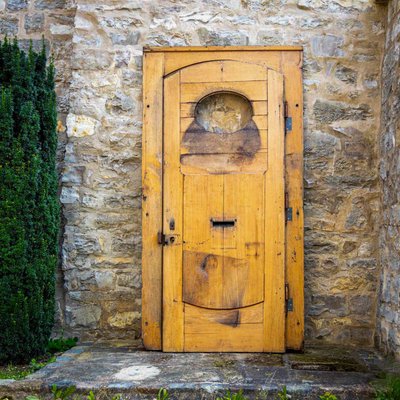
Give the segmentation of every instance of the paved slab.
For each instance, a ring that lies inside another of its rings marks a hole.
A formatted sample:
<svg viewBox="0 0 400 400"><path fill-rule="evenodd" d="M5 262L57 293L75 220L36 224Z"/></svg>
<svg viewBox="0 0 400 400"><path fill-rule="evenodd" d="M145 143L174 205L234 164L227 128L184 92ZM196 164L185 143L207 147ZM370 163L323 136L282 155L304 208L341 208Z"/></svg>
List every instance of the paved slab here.
<svg viewBox="0 0 400 400"><path fill-rule="evenodd" d="M372 350L359 350L334 347L311 348L303 354L288 354L282 355L254 353L239 354L235 353L188 353L184 354L151 352L124 347L120 348L95 345L87 345L73 348L59 357L55 363L49 365L22 381L14 382L7 381L0 385L0 398L11 395L15 400L24 398L26 394L39 393L44 396L54 383L60 388L75 386L80 393L88 393L89 389L101 393L101 398L106 398L114 394L120 393L123 399L154 399L160 387L167 388L172 399L213 399L229 390L234 392L242 389L249 399L272 399L285 386L294 399L319 399L319 395L329 391L337 395L341 400L370 399L374 391L369 383L379 374L382 358Z"/></svg>

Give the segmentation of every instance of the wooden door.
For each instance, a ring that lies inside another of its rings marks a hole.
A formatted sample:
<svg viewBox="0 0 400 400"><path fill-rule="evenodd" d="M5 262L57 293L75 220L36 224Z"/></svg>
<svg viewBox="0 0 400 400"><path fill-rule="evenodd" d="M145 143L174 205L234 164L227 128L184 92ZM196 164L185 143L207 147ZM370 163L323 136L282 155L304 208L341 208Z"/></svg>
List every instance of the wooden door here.
<svg viewBox="0 0 400 400"><path fill-rule="evenodd" d="M162 350L169 351L271 351L281 352L285 350L285 270L284 159L283 75L262 65L239 61L219 60L203 62L183 68L165 77L163 84L163 228L163 307Z"/></svg>

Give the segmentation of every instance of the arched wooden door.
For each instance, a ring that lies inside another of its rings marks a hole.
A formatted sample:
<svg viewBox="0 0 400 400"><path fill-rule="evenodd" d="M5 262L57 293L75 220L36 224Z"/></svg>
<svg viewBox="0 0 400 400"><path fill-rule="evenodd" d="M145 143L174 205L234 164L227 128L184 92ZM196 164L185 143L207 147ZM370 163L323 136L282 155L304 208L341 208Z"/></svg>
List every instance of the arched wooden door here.
<svg viewBox="0 0 400 400"><path fill-rule="evenodd" d="M258 64L228 60L204 61L181 69L164 77L163 106L163 235L159 238L163 245L163 302L162 351L273 351L280 352L285 350L285 268L284 143L283 75Z"/></svg>

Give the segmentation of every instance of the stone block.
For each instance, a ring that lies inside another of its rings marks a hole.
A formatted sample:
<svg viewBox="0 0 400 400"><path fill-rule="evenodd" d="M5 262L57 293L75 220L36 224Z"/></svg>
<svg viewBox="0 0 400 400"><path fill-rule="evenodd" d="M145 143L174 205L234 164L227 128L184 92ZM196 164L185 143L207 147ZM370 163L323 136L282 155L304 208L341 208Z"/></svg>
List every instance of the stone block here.
<svg viewBox="0 0 400 400"><path fill-rule="evenodd" d="M136 31L137 32L131 32L127 34L122 34L112 33L111 36L111 40L114 45L121 45L125 46L130 45L135 45L138 43L140 36L140 32Z"/></svg>
<svg viewBox="0 0 400 400"><path fill-rule="evenodd" d="M43 13L36 13L34 14L25 16L25 21L24 25L26 33L32 33L39 32L43 31L45 18Z"/></svg>
<svg viewBox="0 0 400 400"><path fill-rule="evenodd" d="M135 279L133 275L124 273L125 274L122 274L118 275L117 280L117 285L121 287L132 289L135 287L134 283Z"/></svg>
<svg viewBox="0 0 400 400"><path fill-rule="evenodd" d="M70 113L67 117L67 137L80 137L91 136L95 134L96 128L98 124L98 121L90 117L83 115L76 115Z"/></svg>
<svg viewBox="0 0 400 400"><path fill-rule="evenodd" d="M134 320L139 318L139 314L136 312L118 312L113 315L109 317L107 321L111 326L119 328L124 328L133 324Z"/></svg>
<svg viewBox="0 0 400 400"><path fill-rule="evenodd" d="M132 236L133 237L121 238L113 238L112 243L112 251L116 253L119 253L127 255L132 255L135 250L136 245L137 247L137 239L136 239Z"/></svg>
<svg viewBox="0 0 400 400"><path fill-rule="evenodd" d="M63 204L75 204L79 203L80 199L79 192L77 189L73 188L65 187L66 186L62 187L60 198L60 202Z"/></svg>
<svg viewBox="0 0 400 400"><path fill-rule="evenodd" d="M80 254L87 255L100 254L102 250L102 246L101 246L99 238L92 235L88 233L76 233L69 238L74 241L72 244L74 249Z"/></svg>
<svg viewBox="0 0 400 400"><path fill-rule="evenodd" d="M20 49L23 50L27 53L32 45L32 49L36 52L39 53L42 51L43 47L43 40L41 39L37 39L33 40L29 39L19 39L18 44ZM50 45L51 47L49 40L45 39L44 44L46 51L47 58L50 54Z"/></svg>
<svg viewBox="0 0 400 400"><path fill-rule="evenodd" d="M360 120L365 120L371 117L372 111L368 104L362 104L356 107L346 103L336 102L332 102L324 101L317 99L314 105L314 115L317 121L323 123L329 123L342 120L351 120L355 121Z"/></svg>
<svg viewBox="0 0 400 400"><path fill-rule="evenodd" d="M115 273L112 271L96 271L94 274L94 279L95 277L96 284L99 289L105 289L110 290L114 289L114 281Z"/></svg>
<svg viewBox="0 0 400 400"><path fill-rule="evenodd" d="M317 36L312 38L311 43L311 47L313 55L317 57L344 57L345 54L342 48L344 41L343 37L340 37L332 35L326 35L322 36Z"/></svg>
<svg viewBox="0 0 400 400"><path fill-rule="evenodd" d="M309 310L308 309L308 314L312 316L317 316L326 313L342 317L348 314L346 307L346 299L344 295L322 295L312 296L312 303Z"/></svg>
<svg viewBox="0 0 400 400"><path fill-rule="evenodd" d="M363 270L374 270L377 266L377 260L374 258L358 258L356 259L352 259L347 261L347 265L351 268L360 268Z"/></svg>
<svg viewBox="0 0 400 400"><path fill-rule="evenodd" d="M280 41L279 37L277 37L275 28L270 30L260 30L257 34L257 43L264 45L279 45Z"/></svg>
<svg viewBox="0 0 400 400"><path fill-rule="evenodd" d="M373 300L372 296L364 295L359 295L355 296L352 296L349 300L349 304L350 310L352 313L364 316L371 314L372 308L374 304L374 300Z"/></svg>
<svg viewBox="0 0 400 400"><path fill-rule="evenodd" d="M115 64L116 68L127 67L131 59L131 52L127 50L121 50L123 51L118 51L116 52L114 60L115 60ZM134 74L136 72L132 71L128 71Z"/></svg>
<svg viewBox="0 0 400 400"><path fill-rule="evenodd" d="M317 158L332 157L337 149L338 149L339 141L336 137L327 133L319 131L313 131L312 134L305 136L304 151L305 154L308 158L312 156Z"/></svg>
<svg viewBox="0 0 400 400"><path fill-rule="evenodd" d="M11 17L0 17L0 34L5 35L13 36L17 34L18 32L18 19Z"/></svg>
<svg viewBox="0 0 400 400"><path fill-rule="evenodd" d="M345 228L349 230L360 230L364 229L367 225L368 221L368 216L364 208L361 204L356 204L358 205L354 205L347 217L345 224Z"/></svg>
<svg viewBox="0 0 400 400"><path fill-rule="evenodd" d="M100 305L83 305L85 304L73 307L69 306L66 307L66 317L67 321L71 327L84 327L85 329L96 328L100 320L101 315L102 311Z"/></svg>
<svg viewBox="0 0 400 400"><path fill-rule="evenodd" d="M110 99L107 103L107 107L118 113L130 111L134 109L135 103L132 97L128 96L124 93L120 91L117 91L114 95L112 99Z"/></svg>
<svg viewBox="0 0 400 400"><path fill-rule="evenodd" d="M357 243L353 241L345 241L343 245L343 254L347 254L350 253L357 248Z"/></svg>
<svg viewBox="0 0 400 400"><path fill-rule="evenodd" d="M83 174L85 170L85 167L77 166L68 166L63 170L61 180L62 183L68 183L77 185L81 185L83 181Z"/></svg>
<svg viewBox="0 0 400 400"><path fill-rule="evenodd" d="M11 11L17 11L27 9L28 5L28 0L7 0L7 9Z"/></svg>
<svg viewBox="0 0 400 400"><path fill-rule="evenodd" d="M146 36L145 40L145 44L149 46L185 46L190 44L190 40L186 34L178 32L165 33L161 32L151 32Z"/></svg>
<svg viewBox="0 0 400 400"><path fill-rule="evenodd" d="M304 10L313 10L322 6L322 1L320 0L297 0L297 7Z"/></svg>
<svg viewBox="0 0 400 400"><path fill-rule="evenodd" d="M212 46L222 46L243 45L247 45L249 40L249 39L246 33L238 31L230 31L218 30L214 31L203 27L197 29L197 32L201 45Z"/></svg>
<svg viewBox="0 0 400 400"><path fill-rule="evenodd" d="M72 27L68 25L56 24L51 24L50 27L50 31L52 35L57 36L65 36L72 35L73 33L73 29Z"/></svg>
<svg viewBox="0 0 400 400"><path fill-rule="evenodd" d="M357 81L358 73L355 69L349 68L343 65L338 65L335 72L335 76L340 80L346 83L355 84Z"/></svg>
<svg viewBox="0 0 400 400"><path fill-rule="evenodd" d="M87 48L74 52L72 56L71 65L72 68L78 70L102 70L107 69L111 66L113 62L113 58L114 54L112 52L108 51L93 49L88 49Z"/></svg>
<svg viewBox="0 0 400 400"><path fill-rule="evenodd" d="M66 0L35 0L34 4L36 9L47 10L61 9L65 7L66 5Z"/></svg>

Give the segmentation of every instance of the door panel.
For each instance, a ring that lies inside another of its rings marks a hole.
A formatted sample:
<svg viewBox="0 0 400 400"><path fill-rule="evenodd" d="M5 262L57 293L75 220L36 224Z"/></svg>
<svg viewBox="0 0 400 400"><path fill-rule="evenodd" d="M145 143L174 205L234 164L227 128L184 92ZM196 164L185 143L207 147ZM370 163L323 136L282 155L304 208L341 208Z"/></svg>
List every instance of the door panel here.
<svg viewBox="0 0 400 400"><path fill-rule="evenodd" d="M239 351L260 351L263 345L263 303L251 307L247 307L235 310L212 310L204 309L185 304L184 312L185 324L185 351L214 351L218 352Z"/></svg>
<svg viewBox="0 0 400 400"><path fill-rule="evenodd" d="M212 80L216 82L226 82L261 81L265 81L267 77L267 70L262 66L253 63L239 62L233 62L222 60L218 62L214 61L204 62L193 65L189 68L182 69L181 74L181 82L184 83L199 82L208 83Z"/></svg>
<svg viewBox="0 0 400 400"><path fill-rule="evenodd" d="M255 64L223 60L193 65L164 78L164 173L163 218L164 232L172 238L163 249L163 351L284 351L284 213L283 78L279 73ZM243 115L238 111L216 101L215 109L211 110L212 128L204 128L196 116L196 104L206 96L221 92L233 92L246 97L252 108L252 118L238 130L228 131L218 121L232 123Z"/></svg>
<svg viewBox="0 0 400 400"><path fill-rule="evenodd" d="M267 115L267 103L264 99L264 101L250 101L251 104L253 109L253 114L254 116ZM181 118L193 118L195 106L197 105L197 102L192 102L190 103L181 103Z"/></svg>

